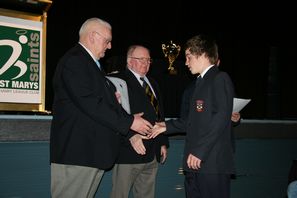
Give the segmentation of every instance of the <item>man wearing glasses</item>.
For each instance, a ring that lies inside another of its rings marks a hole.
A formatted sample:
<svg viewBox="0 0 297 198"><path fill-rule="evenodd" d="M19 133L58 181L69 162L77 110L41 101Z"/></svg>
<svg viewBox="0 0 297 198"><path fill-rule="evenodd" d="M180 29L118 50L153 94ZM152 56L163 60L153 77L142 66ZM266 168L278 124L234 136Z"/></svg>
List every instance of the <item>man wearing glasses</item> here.
<svg viewBox="0 0 297 198"><path fill-rule="evenodd" d="M125 112L119 104L115 95L115 91L111 85L107 80L100 64L99 59L105 56L105 51L111 48L112 33L110 24L98 18L90 18L81 27L79 34L79 43L69 50L60 60L57 66L53 81L54 94L53 113L53 118L51 127L50 144L51 180L51 197L55 198L68 197L94 197L98 186L105 171L113 166L118 153L120 140L120 135L127 135L130 129L143 135L148 134L152 125L139 115L130 115Z"/></svg>
<svg viewBox="0 0 297 198"><path fill-rule="evenodd" d="M126 137L122 136L121 141L121 147L119 156L113 169L112 178L112 187L111 198L128 198L129 196L130 189L132 189L133 195L134 198L154 198L155 190L155 183L158 167L158 162L164 163L167 157L168 137L162 135L155 139L148 139L131 130ZM120 73L112 75L118 77L126 81L128 89L130 108L132 114L144 112L143 117L153 125L156 121L164 121L163 105L159 88L155 81L146 75L148 72L152 61L149 50L146 47L138 45L133 45L128 48L127 57L127 69Z"/></svg>

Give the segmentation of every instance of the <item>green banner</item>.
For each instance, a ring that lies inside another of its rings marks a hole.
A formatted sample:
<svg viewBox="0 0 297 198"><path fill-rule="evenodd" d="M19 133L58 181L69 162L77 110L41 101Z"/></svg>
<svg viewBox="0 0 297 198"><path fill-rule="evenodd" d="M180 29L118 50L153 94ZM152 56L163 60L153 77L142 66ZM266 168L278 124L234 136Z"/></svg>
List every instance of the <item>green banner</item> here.
<svg viewBox="0 0 297 198"><path fill-rule="evenodd" d="M0 88L18 89L33 90L39 90L41 62L41 52L40 41L41 35L40 31L33 30L27 29L4 26L0 26Z"/></svg>

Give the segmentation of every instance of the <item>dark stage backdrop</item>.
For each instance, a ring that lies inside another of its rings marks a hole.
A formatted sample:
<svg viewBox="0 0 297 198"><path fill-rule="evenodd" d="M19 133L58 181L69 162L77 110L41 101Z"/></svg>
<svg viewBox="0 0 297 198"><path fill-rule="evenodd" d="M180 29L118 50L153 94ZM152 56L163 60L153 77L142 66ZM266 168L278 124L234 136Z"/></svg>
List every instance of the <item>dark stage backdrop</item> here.
<svg viewBox="0 0 297 198"><path fill-rule="evenodd" d="M191 6L191 2L185 1L179 1L170 8L149 4L139 5L126 2L123 7L112 1L107 5L103 5L98 1L53 0L51 8L48 13L48 23L46 104L47 110L51 110L53 94L51 81L57 62L64 53L78 41L78 32L82 23L89 17L100 17L110 22L113 27L113 36L112 49L107 52L106 56L103 60L106 71L121 70L126 66L124 58L128 45L138 43L143 44L150 48L154 62L150 73L159 83L164 97L166 117L178 117L182 92L188 83L193 79L184 63L184 52L182 51L175 64L178 75L169 75L166 69L168 64L162 53L161 44L172 40L177 44L183 45L188 38L200 33L206 33L215 37L219 45L221 63L219 68L229 73L234 83L237 96L252 99L251 103L241 112L243 118L254 119L297 119L297 84L296 71L297 63L295 58L297 53L296 44L296 33L292 29L293 24L297 24L295 11L290 11L294 6L287 5L286 9L280 6L263 9L252 4L244 5L245 9L232 4L232 9L222 9L221 5L204 5L200 2L198 7ZM283 8L282 15L278 14Z"/></svg>

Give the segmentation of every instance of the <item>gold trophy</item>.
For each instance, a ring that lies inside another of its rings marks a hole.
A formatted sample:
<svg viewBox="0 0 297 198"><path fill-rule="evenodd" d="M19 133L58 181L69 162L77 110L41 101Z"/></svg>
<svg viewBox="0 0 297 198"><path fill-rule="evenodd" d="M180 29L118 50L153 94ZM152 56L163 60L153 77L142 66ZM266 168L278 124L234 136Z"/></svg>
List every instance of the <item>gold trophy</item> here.
<svg viewBox="0 0 297 198"><path fill-rule="evenodd" d="M172 42L172 39L168 45L164 44L162 44L162 49L165 57L167 57L169 62L169 66L168 69L170 74L175 74L178 72L174 69L173 64L174 60L175 61L179 54L181 49L181 47Z"/></svg>

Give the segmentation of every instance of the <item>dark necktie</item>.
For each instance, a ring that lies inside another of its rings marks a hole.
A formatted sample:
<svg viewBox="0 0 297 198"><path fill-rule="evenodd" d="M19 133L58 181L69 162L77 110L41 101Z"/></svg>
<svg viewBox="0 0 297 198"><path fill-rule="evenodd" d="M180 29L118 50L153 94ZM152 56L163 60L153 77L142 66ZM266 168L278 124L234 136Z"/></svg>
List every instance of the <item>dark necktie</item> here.
<svg viewBox="0 0 297 198"><path fill-rule="evenodd" d="M197 85L201 82L202 78L201 75L199 75L196 80L196 86L199 86Z"/></svg>
<svg viewBox="0 0 297 198"><path fill-rule="evenodd" d="M142 86L145 90L145 92L148 98L156 113L157 117L157 121L159 121L160 117L159 106L158 107L158 102L153 93L153 92L150 87L144 79L143 77L140 77L140 80L143 81L143 85Z"/></svg>

